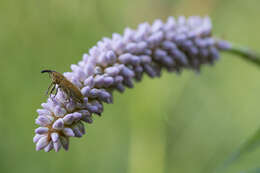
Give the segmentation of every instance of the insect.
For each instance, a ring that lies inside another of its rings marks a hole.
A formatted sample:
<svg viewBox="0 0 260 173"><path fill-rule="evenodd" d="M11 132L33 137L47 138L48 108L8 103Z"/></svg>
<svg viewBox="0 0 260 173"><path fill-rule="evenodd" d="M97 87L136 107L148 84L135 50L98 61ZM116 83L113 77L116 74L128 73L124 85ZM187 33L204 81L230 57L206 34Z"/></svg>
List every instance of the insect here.
<svg viewBox="0 0 260 173"><path fill-rule="evenodd" d="M71 99L77 102L82 103L84 102L83 99L84 98L79 89L64 76L60 73L52 70L42 70L41 73L49 73L50 79L51 77L52 82L48 88L46 94L47 96L49 92L49 95L51 95L54 91L56 87L56 92L55 91L54 98L57 94L59 88L60 89L67 95L68 99ZM57 89L56 86L56 84L57 85Z"/></svg>

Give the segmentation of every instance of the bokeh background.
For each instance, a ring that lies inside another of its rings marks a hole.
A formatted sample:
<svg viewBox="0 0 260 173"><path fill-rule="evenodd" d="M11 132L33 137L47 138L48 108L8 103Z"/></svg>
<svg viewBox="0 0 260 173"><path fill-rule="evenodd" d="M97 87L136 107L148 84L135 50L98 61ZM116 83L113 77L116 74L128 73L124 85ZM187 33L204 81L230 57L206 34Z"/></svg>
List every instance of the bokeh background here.
<svg viewBox="0 0 260 173"><path fill-rule="evenodd" d="M34 120L37 116L36 111L46 99L45 92L50 82L48 77L39 73L43 69L52 69L62 72L69 71L71 64L76 63L82 58L82 54L86 52L104 36L110 37L113 32L122 33L124 28L128 26L135 28L137 24L146 21L152 22L156 18L165 19L169 16L209 15L213 22L213 31L216 36L239 43L260 51L260 19L260 0L117 0L0 0L0 173L69 173L73 172L106 173L202 173L217 172L225 160L241 146L260 126L260 68L248 63L233 55L223 53L220 60L213 66L204 66L199 75L189 71L185 71L180 75L164 73L160 79L150 79L146 77L141 83L136 84L134 89L128 90L123 94L114 93L114 104L105 106L105 110L102 117L96 117L94 123L87 126L87 135L80 139L72 139L69 152L36 152L32 140L36 126ZM260 150L256 148L219 172L257 172L260 165Z"/></svg>

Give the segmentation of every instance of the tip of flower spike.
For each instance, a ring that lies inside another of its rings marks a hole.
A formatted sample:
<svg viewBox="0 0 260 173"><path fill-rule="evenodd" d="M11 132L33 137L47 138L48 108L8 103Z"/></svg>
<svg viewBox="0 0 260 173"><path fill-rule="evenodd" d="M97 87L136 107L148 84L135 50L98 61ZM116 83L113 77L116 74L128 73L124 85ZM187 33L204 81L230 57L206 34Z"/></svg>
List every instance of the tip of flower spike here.
<svg viewBox="0 0 260 173"><path fill-rule="evenodd" d="M48 137L46 136L42 136L38 141L36 145L36 151L38 151L42 149L48 145Z"/></svg>

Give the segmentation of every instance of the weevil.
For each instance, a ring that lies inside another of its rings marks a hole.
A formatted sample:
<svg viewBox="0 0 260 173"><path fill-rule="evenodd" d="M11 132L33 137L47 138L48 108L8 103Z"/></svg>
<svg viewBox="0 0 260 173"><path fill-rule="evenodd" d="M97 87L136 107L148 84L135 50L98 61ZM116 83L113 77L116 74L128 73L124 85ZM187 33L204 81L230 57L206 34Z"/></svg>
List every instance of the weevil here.
<svg viewBox="0 0 260 173"><path fill-rule="evenodd" d="M80 103L82 103L84 102L83 99L84 98L81 92L77 86L76 86L71 82L64 76L60 73L52 70L42 70L41 73L48 73L52 81L47 90L46 95L50 95L54 92L55 88L56 88L56 93L55 91L54 97L57 95L58 89L61 89L67 96L69 100L71 100L70 99ZM57 86L57 89L56 87Z"/></svg>

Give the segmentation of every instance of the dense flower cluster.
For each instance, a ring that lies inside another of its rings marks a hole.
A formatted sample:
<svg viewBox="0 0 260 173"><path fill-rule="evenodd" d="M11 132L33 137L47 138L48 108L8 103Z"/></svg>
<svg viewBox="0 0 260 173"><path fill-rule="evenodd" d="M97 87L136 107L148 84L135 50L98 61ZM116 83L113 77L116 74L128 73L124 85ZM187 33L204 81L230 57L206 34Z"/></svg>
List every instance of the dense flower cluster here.
<svg viewBox="0 0 260 173"><path fill-rule="evenodd" d="M92 118L93 114L101 115L103 111L103 103L113 103L112 93L115 89L123 93L126 87L131 88L134 86L134 81L140 81L144 73L151 77L159 77L163 69L172 72L179 72L185 68L192 69L198 71L203 64L211 64L219 58L219 51L228 49L230 45L226 42L214 38L211 34L211 20L207 17L203 18L195 16L189 18L181 17L177 18L169 17L165 24L161 20L157 20L151 25L144 23L140 24L136 31L126 27L123 35L115 33L112 35L112 39L108 38L103 38L97 45L90 49L89 54L84 54L83 59L76 65L71 65L72 72L67 72L63 75L80 89L84 97L84 103L77 103L72 100L68 101L65 94L59 90L56 97L50 96L46 103L42 103L43 109L37 109L39 115L36 120L36 124L41 125L35 131L36 134L33 140L36 144L36 151L43 149L47 152L53 149L58 152L62 146L66 150L69 150L69 137L81 137L85 134L85 130L83 122L92 123Z"/></svg>

